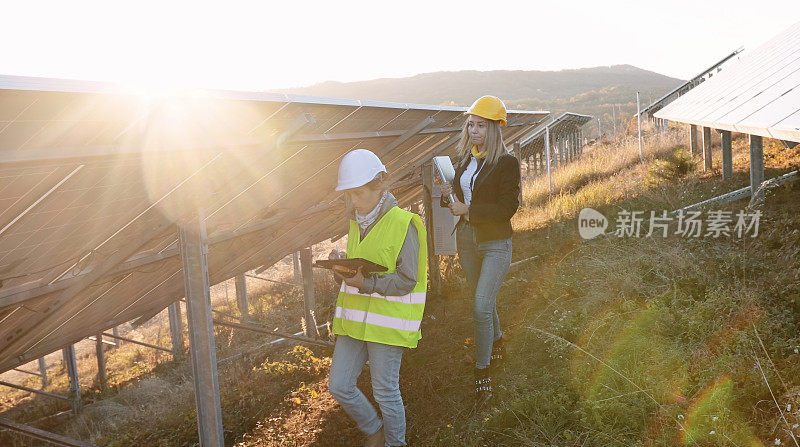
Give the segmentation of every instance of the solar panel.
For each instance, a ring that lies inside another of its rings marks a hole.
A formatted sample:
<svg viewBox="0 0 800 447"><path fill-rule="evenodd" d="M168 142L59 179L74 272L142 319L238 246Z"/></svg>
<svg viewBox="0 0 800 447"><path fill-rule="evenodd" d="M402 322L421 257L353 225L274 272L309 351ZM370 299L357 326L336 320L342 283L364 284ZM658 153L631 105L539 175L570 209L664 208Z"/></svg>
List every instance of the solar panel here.
<svg viewBox="0 0 800 447"><path fill-rule="evenodd" d="M721 69L721 66L741 52L743 48L739 48L694 77L672 90L641 110L641 114L645 117L652 115L663 107L714 75Z"/></svg>
<svg viewBox="0 0 800 447"><path fill-rule="evenodd" d="M590 116L567 112L549 122L540 124L526 135L519 139L519 154L516 155L521 159L525 159L545 150L545 134L549 130L551 142L565 134L578 131L585 125L595 118Z"/></svg>
<svg viewBox="0 0 800 447"><path fill-rule="evenodd" d="M184 296L182 265L177 244L177 226L201 208L209 236L208 266L211 284L220 282L249 270L278 261L287 254L342 233L346 223L340 194L333 191L338 163L344 154L357 147L369 148L382 156L402 207L420 199L420 167L435 155L452 151L460 133L465 108L324 98L259 92L188 91L162 97L148 97L113 85L93 82L0 76L0 341L0 373L89 336L138 317L152 314ZM509 111L509 126L502 130L508 143L513 143L540 123L549 113L533 111Z"/></svg>
<svg viewBox="0 0 800 447"><path fill-rule="evenodd" d="M673 121L791 141L800 142L800 71L800 21L760 47L746 54L723 71L656 113L655 117Z"/></svg>

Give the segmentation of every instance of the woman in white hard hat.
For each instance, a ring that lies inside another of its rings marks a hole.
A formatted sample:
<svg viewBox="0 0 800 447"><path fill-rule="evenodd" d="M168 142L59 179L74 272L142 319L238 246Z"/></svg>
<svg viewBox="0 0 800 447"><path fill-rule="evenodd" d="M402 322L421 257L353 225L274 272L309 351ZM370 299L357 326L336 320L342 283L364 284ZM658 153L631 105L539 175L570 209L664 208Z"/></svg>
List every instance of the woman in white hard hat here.
<svg viewBox="0 0 800 447"><path fill-rule="evenodd" d="M373 152L363 149L357 149L345 155L339 167L337 191L344 191L350 217L347 250L347 258L362 258L389 268L385 274L365 274L360 270L351 278L336 276L343 281L337 300L332 329L337 336L330 372L329 387L332 394L366 435L368 446L394 446L405 445L406 418L399 386L399 373L403 349L416 347L421 336L420 327L425 304L427 284L427 254L426 231L419 216L399 208L397 200L384 186L385 167ZM366 360L369 360L373 395L381 410L382 420L365 396L355 385ZM331 258L338 257L337 252L331 252Z"/></svg>
<svg viewBox="0 0 800 447"><path fill-rule="evenodd" d="M460 216L456 232L459 258L474 297L473 312L475 327L474 337L476 350L475 389L475 404L479 407L484 405L492 398L492 376L490 366L497 366L505 352L496 303L498 292L509 269L512 253L512 229L510 221L519 206L520 180L519 161L505 148L500 128L506 125L506 107L498 97L484 96L474 102L466 113L468 117L463 127L459 144L455 174L453 185L442 184L443 198L455 193L456 200L448 204L452 215Z"/></svg>

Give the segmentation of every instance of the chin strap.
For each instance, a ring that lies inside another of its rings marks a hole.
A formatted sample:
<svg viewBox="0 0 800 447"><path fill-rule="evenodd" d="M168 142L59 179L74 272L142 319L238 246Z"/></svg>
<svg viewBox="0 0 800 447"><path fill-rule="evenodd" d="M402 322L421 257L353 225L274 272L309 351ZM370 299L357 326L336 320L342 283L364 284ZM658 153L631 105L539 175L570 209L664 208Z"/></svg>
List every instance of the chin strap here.
<svg viewBox="0 0 800 447"><path fill-rule="evenodd" d="M479 152L477 146L478 145L473 145L472 149L471 150L471 154L477 159L481 159L485 158L487 154L484 150L484 152Z"/></svg>

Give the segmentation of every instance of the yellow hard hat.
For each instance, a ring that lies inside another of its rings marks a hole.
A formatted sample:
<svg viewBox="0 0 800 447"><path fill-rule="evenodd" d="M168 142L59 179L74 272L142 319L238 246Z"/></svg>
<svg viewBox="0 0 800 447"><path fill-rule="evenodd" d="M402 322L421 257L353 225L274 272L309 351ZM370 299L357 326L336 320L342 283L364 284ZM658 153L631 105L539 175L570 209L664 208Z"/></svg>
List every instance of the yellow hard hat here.
<svg viewBox="0 0 800 447"><path fill-rule="evenodd" d="M498 97L487 95L476 100L471 106L465 114L470 114L482 117L491 120L500 121L500 126L505 126L507 123L507 114L505 105Z"/></svg>

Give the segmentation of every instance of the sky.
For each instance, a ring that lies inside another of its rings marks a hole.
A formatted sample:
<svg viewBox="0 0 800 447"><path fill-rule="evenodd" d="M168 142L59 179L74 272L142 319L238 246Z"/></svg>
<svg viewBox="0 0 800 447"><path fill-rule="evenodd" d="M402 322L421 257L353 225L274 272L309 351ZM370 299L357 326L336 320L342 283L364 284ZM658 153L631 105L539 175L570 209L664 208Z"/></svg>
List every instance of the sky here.
<svg viewBox="0 0 800 447"><path fill-rule="evenodd" d="M119 82L152 88L197 87L243 90L261 90L305 86L330 80L342 82L411 76L426 72L468 70L553 70L626 64L687 80L737 48L753 49L800 19L800 0L720 0L621 1L617 0L527 1L316 1L192 2L170 1L62 1L7 1L0 5L0 75L22 75Z"/></svg>

